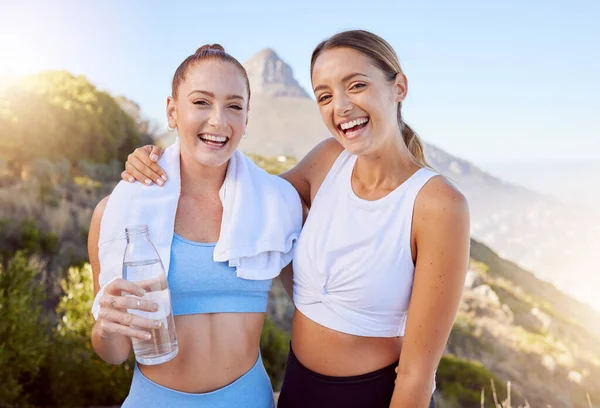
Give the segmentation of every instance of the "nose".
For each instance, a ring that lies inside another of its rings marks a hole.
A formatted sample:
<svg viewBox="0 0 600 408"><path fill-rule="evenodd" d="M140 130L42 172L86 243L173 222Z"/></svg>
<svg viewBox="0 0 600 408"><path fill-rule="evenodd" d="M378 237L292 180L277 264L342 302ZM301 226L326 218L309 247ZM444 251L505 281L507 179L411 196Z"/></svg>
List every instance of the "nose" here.
<svg viewBox="0 0 600 408"><path fill-rule="evenodd" d="M347 115L352 109L352 105L348 97L344 94L339 94L334 97L334 113L338 116L342 117Z"/></svg>
<svg viewBox="0 0 600 408"><path fill-rule="evenodd" d="M226 127L226 120L225 115L223 111L223 108L220 107L215 105L211 111L211 113L208 122L212 127L219 129Z"/></svg>

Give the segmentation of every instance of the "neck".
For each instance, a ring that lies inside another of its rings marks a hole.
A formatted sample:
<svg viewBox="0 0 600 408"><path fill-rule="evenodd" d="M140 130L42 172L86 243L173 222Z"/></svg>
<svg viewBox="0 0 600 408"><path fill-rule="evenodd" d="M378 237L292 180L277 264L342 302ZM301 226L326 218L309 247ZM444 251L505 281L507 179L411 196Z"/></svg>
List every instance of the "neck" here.
<svg viewBox="0 0 600 408"><path fill-rule="evenodd" d="M208 166L200 163L182 151L181 156L180 175L181 173L181 193L188 195L202 195L208 193L214 193L219 191L224 182L228 166L228 162L220 166Z"/></svg>
<svg viewBox="0 0 600 408"><path fill-rule="evenodd" d="M411 155L403 140L402 135L399 130L386 138L386 142L379 146L373 151L358 157L356 163L353 173L353 179L357 181L365 190L370 191L381 189L390 190L394 189L403 182L420 167L413 162Z"/></svg>

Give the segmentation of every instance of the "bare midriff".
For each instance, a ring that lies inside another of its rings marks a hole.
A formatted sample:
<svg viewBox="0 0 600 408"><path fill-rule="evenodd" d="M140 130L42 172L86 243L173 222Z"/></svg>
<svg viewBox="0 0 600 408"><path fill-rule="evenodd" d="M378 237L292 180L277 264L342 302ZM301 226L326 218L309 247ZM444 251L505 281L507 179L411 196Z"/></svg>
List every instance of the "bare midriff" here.
<svg viewBox="0 0 600 408"><path fill-rule="evenodd" d="M350 376L368 373L398 362L402 345L402 337L393 337L389 338L357 336L336 331L321 325L308 318L296 308L292 325L292 348L298 360L307 368L317 373L332 376Z"/></svg>
<svg viewBox="0 0 600 408"><path fill-rule="evenodd" d="M265 314L261 313L212 313L174 316L179 348L178 356L165 363L152 366L140 365L141 372L152 381L168 388L189 393L204 393L217 390L233 382L249 371L257 363L260 336Z"/></svg>

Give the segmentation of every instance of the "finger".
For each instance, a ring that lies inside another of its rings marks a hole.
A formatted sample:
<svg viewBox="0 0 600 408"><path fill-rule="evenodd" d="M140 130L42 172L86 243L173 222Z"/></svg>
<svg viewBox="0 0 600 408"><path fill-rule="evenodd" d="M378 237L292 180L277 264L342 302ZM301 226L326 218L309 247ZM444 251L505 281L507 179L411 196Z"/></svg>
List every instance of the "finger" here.
<svg viewBox="0 0 600 408"><path fill-rule="evenodd" d="M110 308L122 310L132 309L144 311L149 312L154 312L158 311L158 304L149 300L145 300L138 297L132 296L118 296L106 295L101 298L100 303L100 307L105 308Z"/></svg>
<svg viewBox="0 0 600 408"><path fill-rule="evenodd" d="M137 285L148 292L153 291L159 291L163 290L167 288L167 283L165 279L157 278L152 278L152 279L136 281L136 285Z"/></svg>
<svg viewBox="0 0 600 408"><path fill-rule="evenodd" d="M148 319L115 309L105 308L101 308L98 314L99 319L102 319L110 322L117 323L124 326L134 326L135 328L152 329L156 329L161 327L161 320L156 320Z"/></svg>
<svg viewBox="0 0 600 408"><path fill-rule="evenodd" d="M141 340L148 340L151 338L151 334L147 331L136 329L126 326L121 325L117 323L106 320L102 320L100 323L100 336L112 335L117 334L132 338L137 338Z"/></svg>
<svg viewBox="0 0 600 408"><path fill-rule="evenodd" d="M160 166L156 163L162 154L162 150L160 148L153 146L148 146L151 148L149 152L147 148L138 148L130 155L129 159L135 157L157 174L160 175L164 182L167 178L166 174ZM135 162L132 162L138 169L145 173ZM152 180L156 180L153 177ZM155 157L155 159L152 158Z"/></svg>
<svg viewBox="0 0 600 408"><path fill-rule="evenodd" d="M164 184L164 179L157 173L153 169L155 166L158 170L158 166L154 162L150 167L148 163L151 163L147 157L142 160L138 157L134 155L130 155L128 159L127 163L130 164L145 176L144 180L145 184L150 185L153 183L160 185Z"/></svg>
<svg viewBox="0 0 600 408"><path fill-rule="evenodd" d="M125 181L132 183L136 181L135 180L125 169L121 174L121 178Z"/></svg>
<svg viewBox="0 0 600 408"><path fill-rule="evenodd" d="M153 161L157 163L161 156L162 158L163 150L157 146L152 146L152 147L149 158Z"/></svg>
<svg viewBox="0 0 600 408"><path fill-rule="evenodd" d="M114 296L121 296L123 291L129 294L142 297L145 293L145 290L138 285L134 283L121 278L117 278L106 287L105 292L106 294Z"/></svg>
<svg viewBox="0 0 600 408"><path fill-rule="evenodd" d="M147 185L151 185L153 183L152 182L147 176L142 173L133 165L132 165L129 161L125 163L125 171L129 174L137 181L138 181Z"/></svg>

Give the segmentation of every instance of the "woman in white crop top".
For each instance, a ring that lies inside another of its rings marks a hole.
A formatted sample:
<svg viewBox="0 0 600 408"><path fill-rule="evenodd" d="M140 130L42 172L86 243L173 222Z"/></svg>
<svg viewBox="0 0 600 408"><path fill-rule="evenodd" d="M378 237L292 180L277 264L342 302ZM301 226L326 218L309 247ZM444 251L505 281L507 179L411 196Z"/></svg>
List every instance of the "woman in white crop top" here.
<svg viewBox="0 0 600 408"><path fill-rule="evenodd" d="M434 376L458 308L469 257L469 212L466 199L448 180L428 169L419 138L401 117L401 105L407 94L407 81L394 50L385 40L369 32L354 30L337 34L319 44L313 53L311 64L312 85L323 121L333 136L316 147L294 168L282 175L297 189L309 211L297 248L293 265L293 296L296 309L293 320L291 349L279 402L279 408L360 407L423 408L433 406ZM150 153L161 154L160 150L146 146L133 155L162 174L148 158ZM288 293L292 292L291 269L281 274Z"/></svg>

